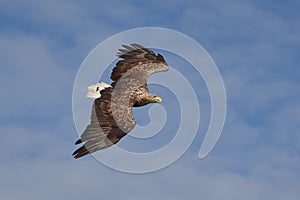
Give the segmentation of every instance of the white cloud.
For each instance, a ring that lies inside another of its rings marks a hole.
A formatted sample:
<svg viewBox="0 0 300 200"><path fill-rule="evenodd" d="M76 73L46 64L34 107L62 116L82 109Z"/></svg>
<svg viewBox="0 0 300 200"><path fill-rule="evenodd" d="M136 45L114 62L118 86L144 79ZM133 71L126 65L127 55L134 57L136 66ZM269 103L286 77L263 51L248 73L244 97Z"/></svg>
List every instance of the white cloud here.
<svg viewBox="0 0 300 200"><path fill-rule="evenodd" d="M1 35L0 38L2 46L1 51L1 61L4 68L1 69L1 82L3 95L1 99L1 105L5 105L2 110L0 117L3 119L22 118L31 116L41 118L48 116L57 111L55 108L62 107L69 100L65 99L65 94L71 94L69 85L73 77L69 76L68 70L62 68L57 65L51 56L44 41L40 39L25 35L9 36L5 35ZM47 112L44 111L47 107Z"/></svg>

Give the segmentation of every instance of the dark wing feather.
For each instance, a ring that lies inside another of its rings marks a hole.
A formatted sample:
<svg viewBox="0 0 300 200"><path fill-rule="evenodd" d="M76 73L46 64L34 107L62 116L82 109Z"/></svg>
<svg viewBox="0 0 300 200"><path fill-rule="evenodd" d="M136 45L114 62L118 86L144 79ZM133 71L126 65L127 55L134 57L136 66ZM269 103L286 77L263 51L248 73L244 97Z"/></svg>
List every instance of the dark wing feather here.
<svg viewBox="0 0 300 200"><path fill-rule="evenodd" d="M110 78L114 81L111 86L114 86L118 80L122 77L127 73L135 68L135 70L139 71L139 75L138 73L133 74L133 77L141 76L147 76L143 78L146 79L148 78L146 77L153 73L163 71L167 71L168 67L166 62L163 57L159 54L156 55L154 52L138 44L131 44L131 46L123 45L124 49L119 49L119 52L117 54L122 60L118 61L115 66L113 70ZM145 67L145 64L149 65L147 66L149 67ZM126 78L130 78L132 77L128 77Z"/></svg>
<svg viewBox="0 0 300 200"><path fill-rule="evenodd" d="M116 107L115 102L119 102L118 98L121 96L112 96L113 92L113 88L107 88L101 92L101 97L95 100L92 109L91 122L82 134L80 139L76 143L78 144L84 142L85 144L76 150L73 154L74 158L78 158L90 153L106 148L116 143L124 136L130 131L134 128L136 122L132 114L131 109L132 105L124 106L120 110L119 106L117 107L118 111L116 112L112 110Z"/></svg>

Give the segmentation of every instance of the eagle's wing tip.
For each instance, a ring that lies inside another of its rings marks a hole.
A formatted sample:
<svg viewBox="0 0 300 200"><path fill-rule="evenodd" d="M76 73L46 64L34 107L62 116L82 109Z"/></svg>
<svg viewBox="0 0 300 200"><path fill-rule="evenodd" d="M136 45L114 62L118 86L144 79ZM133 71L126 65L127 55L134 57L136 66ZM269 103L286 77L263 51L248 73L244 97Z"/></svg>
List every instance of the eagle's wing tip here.
<svg viewBox="0 0 300 200"><path fill-rule="evenodd" d="M76 159L77 159L86 155L90 153L84 145L82 146L73 152L72 156Z"/></svg>
<svg viewBox="0 0 300 200"><path fill-rule="evenodd" d="M77 145L81 143L83 142L81 141L83 140L79 139L75 142L75 145Z"/></svg>

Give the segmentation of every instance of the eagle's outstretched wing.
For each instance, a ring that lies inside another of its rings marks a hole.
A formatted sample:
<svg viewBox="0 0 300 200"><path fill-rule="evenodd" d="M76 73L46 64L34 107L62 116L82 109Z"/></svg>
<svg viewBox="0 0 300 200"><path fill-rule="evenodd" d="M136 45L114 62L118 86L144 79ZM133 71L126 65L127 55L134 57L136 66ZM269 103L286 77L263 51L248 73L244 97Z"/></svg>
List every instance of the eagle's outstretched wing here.
<svg viewBox="0 0 300 200"><path fill-rule="evenodd" d="M129 132L133 129L136 123L132 113L132 107L136 102L137 96L148 93L147 84L147 77L153 73L168 70L168 66L163 57L159 54L157 55L152 51L138 44L131 44L131 46L123 45L124 49L119 49L118 56L123 60L118 61L111 74L111 79L113 80L112 87L108 87L101 91L101 97L96 99L93 105L91 117L91 122L81 136L81 138L74 144L78 144L84 142L84 144L73 153L74 158L78 158L90 153L106 148L116 143Z"/></svg>
<svg viewBox="0 0 300 200"><path fill-rule="evenodd" d="M134 71L134 70L138 71L138 75L143 76L146 80L148 76L152 74L152 73L164 71L168 70L168 68L167 64L162 55L158 54L157 55L152 51L138 44L131 44L131 46L123 45L124 49L119 49L119 52L116 54L120 57L118 58L123 58L122 60L118 61L112 72L110 78L114 81L111 86L114 86L118 80L130 71ZM146 68L145 65L149 65ZM147 84L147 82L144 83Z"/></svg>
<svg viewBox="0 0 300 200"><path fill-rule="evenodd" d="M135 127L135 120L132 114L130 106L127 106L127 109L123 109L121 113L114 113L112 109L112 98L113 88L109 88L105 88L101 93L101 97L95 100L92 109L91 118L91 122L82 134L81 137L75 144L79 144L83 142L86 143L76 150L73 154L74 158L78 158L90 153L106 148L116 143L131 130ZM119 120L126 124L127 130L121 129L117 123ZM115 121L114 117L117 119L120 119Z"/></svg>

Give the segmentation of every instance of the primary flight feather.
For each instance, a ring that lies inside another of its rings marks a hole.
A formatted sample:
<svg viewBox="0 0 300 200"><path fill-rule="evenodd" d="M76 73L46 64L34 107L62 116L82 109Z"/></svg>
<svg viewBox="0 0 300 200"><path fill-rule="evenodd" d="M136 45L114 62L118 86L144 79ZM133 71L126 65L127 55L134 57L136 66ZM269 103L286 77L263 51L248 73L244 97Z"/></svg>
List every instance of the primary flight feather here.
<svg viewBox="0 0 300 200"><path fill-rule="evenodd" d="M132 113L132 107L143 106L152 103L162 102L162 98L156 95L148 93L147 80L148 76L154 73L168 70L168 66L162 55L156 54L152 51L138 44L131 44L130 46L126 45L122 45L123 48L118 51L117 55L120 59L113 69L110 77L113 81L111 85L102 82L88 87L89 92L87 96L91 98L96 98L92 106L91 121L90 123L75 144L79 144L83 143L84 144L73 153L74 158L78 158L102 149L104 149L116 143L129 132L133 129L136 123Z"/></svg>

